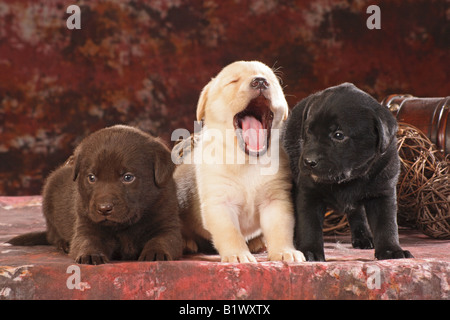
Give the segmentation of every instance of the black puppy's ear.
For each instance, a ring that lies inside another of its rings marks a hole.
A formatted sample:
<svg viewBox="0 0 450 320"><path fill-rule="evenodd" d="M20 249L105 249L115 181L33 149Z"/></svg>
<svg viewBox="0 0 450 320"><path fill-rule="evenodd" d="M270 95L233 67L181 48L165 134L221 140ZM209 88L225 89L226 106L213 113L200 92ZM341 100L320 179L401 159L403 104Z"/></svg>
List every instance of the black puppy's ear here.
<svg viewBox="0 0 450 320"><path fill-rule="evenodd" d="M299 108L303 109L302 117L301 132L301 139L304 140L305 140L306 132L306 128L305 123L308 118L310 115L310 111L312 103L313 98L311 96L304 99L300 102Z"/></svg>
<svg viewBox="0 0 450 320"><path fill-rule="evenodd" d="M154 175L155 182L156 186L161 187L168 181L172 178L173 173L175 169L175 165L172 160L170 151L163 143L156 139L153 143Z"/></svg>
<svg viewBox="0 0 450 320"><path fill-rule="evenodd" d="M396 136L397 132L398 126L397 122L395 118L389 110L381 105L379 105L375 110L375 125L378 137L377 146L378 151L382 154L385 152Z"/></svg>

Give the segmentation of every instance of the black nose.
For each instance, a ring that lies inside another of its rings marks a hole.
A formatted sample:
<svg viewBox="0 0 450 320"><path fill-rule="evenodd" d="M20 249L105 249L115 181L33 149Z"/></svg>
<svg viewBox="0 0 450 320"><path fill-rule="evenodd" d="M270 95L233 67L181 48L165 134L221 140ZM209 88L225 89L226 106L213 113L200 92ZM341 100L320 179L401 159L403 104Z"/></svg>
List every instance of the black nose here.
<svg viewBox="0 0 450 320"><path fill-rule="evenodd" d="M261 77L256 77L251 81L250 86L254 89L263 89L263 90L268 88L269 86L269 84L265 78Z"/></svg>
<svg viewBox="0 0 450 320"><path fill-rule="evenodd" d="M318 162L318 160L309 158L305 158L304 161L305 166L312 168L315 168L317 166Z"/></svg>
<svg viewBox="0 0 450 320"><path fill-rule="evenodd" d="M97 204L97 212L101 215L107 216L111 214L113 210L114 207L112 203L106 202L105 203L101 203Z"/></svg>

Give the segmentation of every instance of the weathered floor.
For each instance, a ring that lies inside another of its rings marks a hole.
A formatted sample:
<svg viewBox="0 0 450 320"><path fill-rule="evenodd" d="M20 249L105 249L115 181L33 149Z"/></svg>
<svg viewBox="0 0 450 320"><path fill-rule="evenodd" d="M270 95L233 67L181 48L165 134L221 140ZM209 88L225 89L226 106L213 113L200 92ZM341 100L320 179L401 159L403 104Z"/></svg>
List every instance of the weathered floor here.
<svg viewBox="0 0 450 320"><path fill-rule="evenodd" d="M401 230L401 243L404 249L410 250L417 258L409 259L377 261L373 257L373 250L359 250L351 248L349 237L326 237L325 251L328 262L283 263L266 261L266 254L257 254L258 264L238 264L220 263L219 256L192 255L175 262L115 262L99 266L77 265L68 257L50 246L14 247L3 242L18 234L45 229L45 224L41 212L41 197L0 197L0 299L232 299L426 299L450 299L450 241L433 240L416 231Z"/></svg>

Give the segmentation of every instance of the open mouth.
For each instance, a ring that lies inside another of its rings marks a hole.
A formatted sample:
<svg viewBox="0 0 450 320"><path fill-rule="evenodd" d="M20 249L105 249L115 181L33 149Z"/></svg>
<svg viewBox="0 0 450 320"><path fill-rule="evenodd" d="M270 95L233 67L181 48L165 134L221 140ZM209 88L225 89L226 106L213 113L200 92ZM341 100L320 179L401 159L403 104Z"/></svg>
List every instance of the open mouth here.
<svg viewBox="0 0 450 320"><path fill-rule="evenodd" d="M264 154L268 150L270 138L270 134L273 118L273 113L270 109L270 101L261 94L258 98L252 99L245 109L234 116L234 126L239 145L243 151L252 156L259 156Z"/></svg>

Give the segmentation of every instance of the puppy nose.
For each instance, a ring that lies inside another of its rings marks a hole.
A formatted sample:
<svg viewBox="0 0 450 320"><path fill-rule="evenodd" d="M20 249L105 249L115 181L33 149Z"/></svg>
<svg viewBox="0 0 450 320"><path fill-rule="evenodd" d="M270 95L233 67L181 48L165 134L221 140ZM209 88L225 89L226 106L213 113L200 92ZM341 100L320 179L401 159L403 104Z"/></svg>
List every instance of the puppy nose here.
<svg viewBox="0 0 450 320"><path fill-rule="evenodd" d="M265 78L261 77L256 77L251 81L250 86L254 89L263 89L263 90L268 88L269 86L269 84Z"/></svg>
<svg viewBox="0 0 450 320"><path fill-rule="evenodd" d="M97 206L97 212L101 215L107 216L111 214L113 210L113 204L108 202L104 202L106 203L99 203Z"/></svg>
<svg viewBox="0 0 450 320"><path fill-rule="evenodd" d="M305 158L304 161L305 166L312 168L315 168L317 166L318 162L318 160L309 158Z"/></svg>

